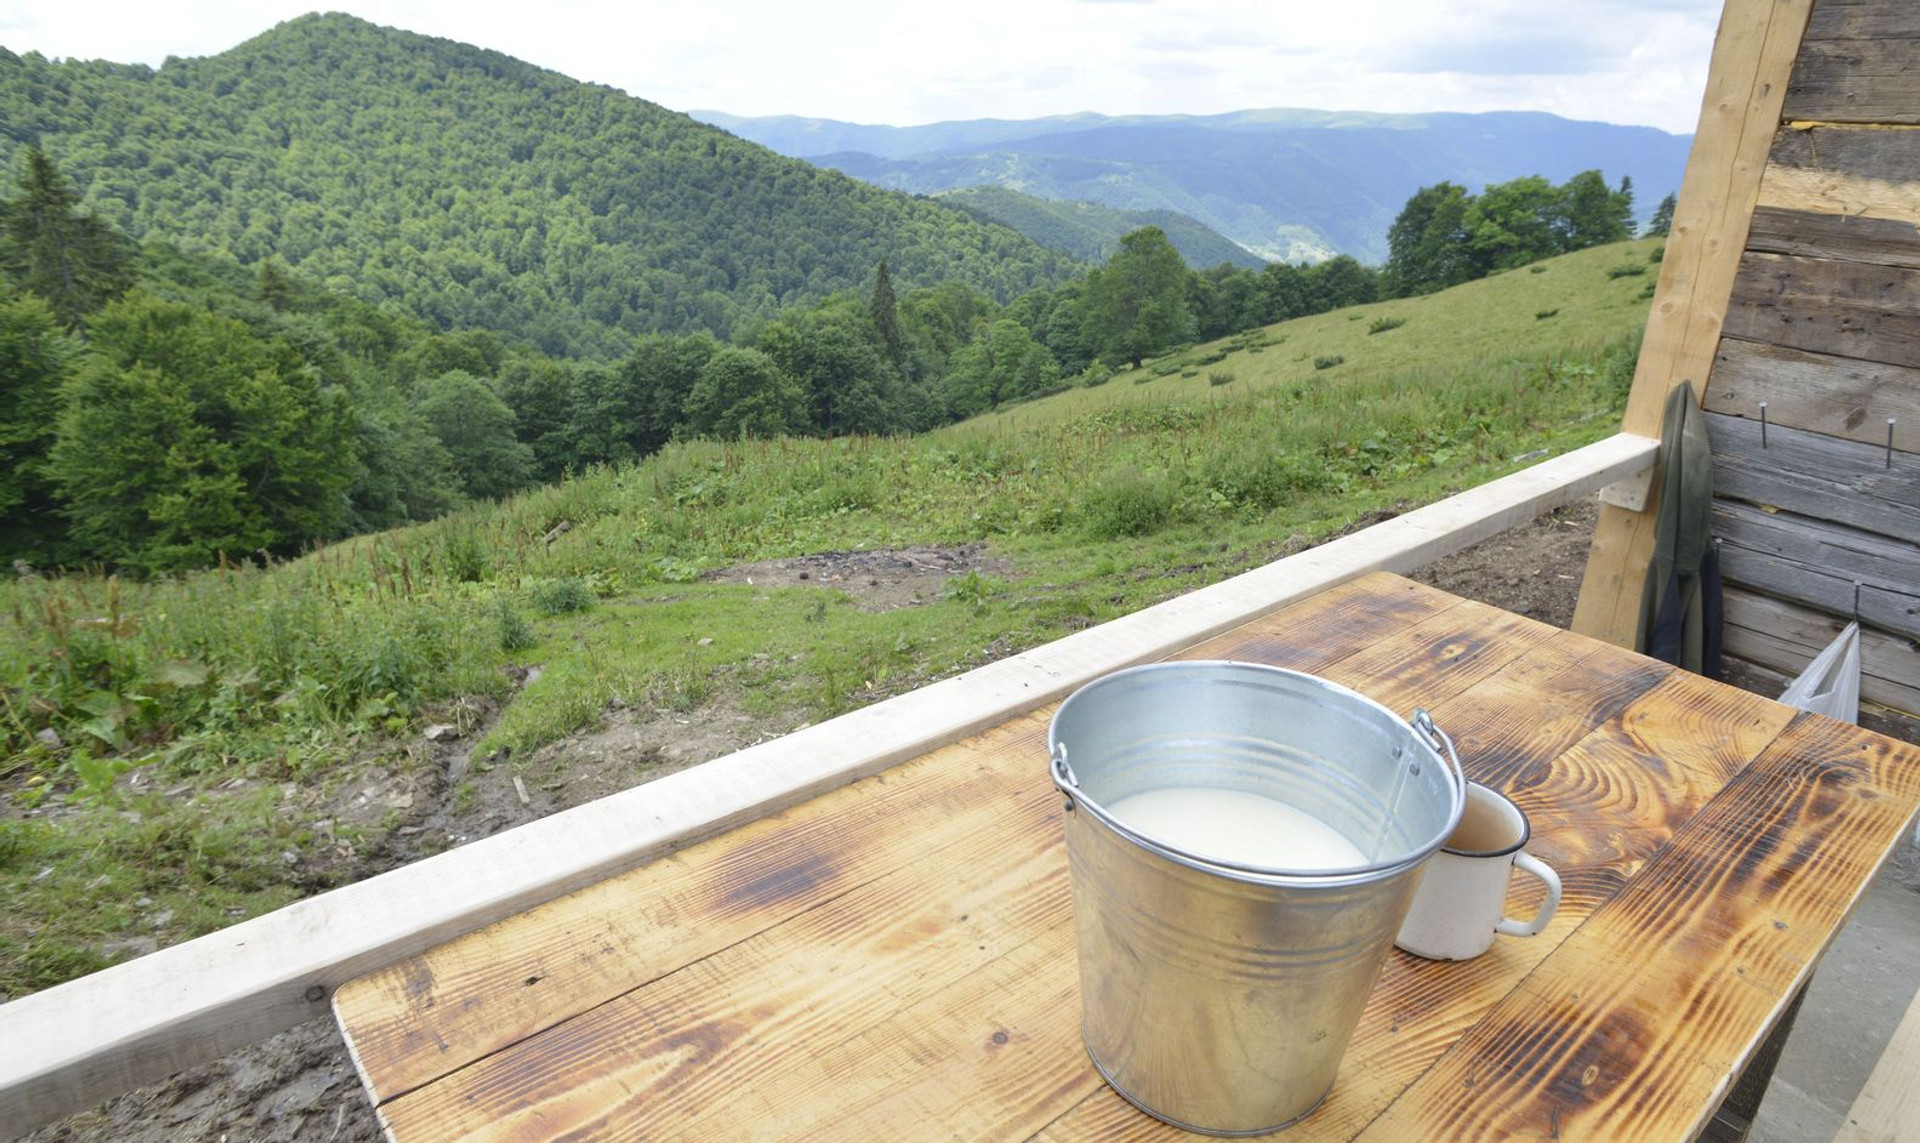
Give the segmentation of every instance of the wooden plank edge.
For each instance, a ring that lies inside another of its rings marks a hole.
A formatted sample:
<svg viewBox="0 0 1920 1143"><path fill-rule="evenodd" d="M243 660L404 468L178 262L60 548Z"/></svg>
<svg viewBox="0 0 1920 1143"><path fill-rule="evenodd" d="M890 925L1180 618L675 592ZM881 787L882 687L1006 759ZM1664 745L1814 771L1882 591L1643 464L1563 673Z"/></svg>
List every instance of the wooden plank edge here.
<svg viewBox="0 0 1920 1143"><path fill-rule="evenodd" d="M1894 1143L1920 1135L1920 995L1916 995L1852 1104L1832 1143Z"/></svg>
<svg viewBox="0 0 1920 1143"><path fill-rule="evenodd" d="M1812 0L1728 0L1718 25L1697 128L1685 169L1674 219L1622 424L1623 432L1659 435L1668 392L1688 380L1708 392L1714 356L1790 78L1813 6ZM1607 504L1599 514L1576 606L1573 630L1630 649L1637 641L1643 577L1653 555L1657 488L1637 512Z"/></svg>
<svg viewBox="0 0 1920 1143"><path fill-rule="evenodd" d="M326 1013L333 989L359 975L760 816L781 810L1056 700L1101 674L1158 658L1371 571L1410 571L1650 466L1659 445L1649 438L1619 434L1379 524L1122 618L693 768L527 824L0 1006L0 1136L11 1136Z"/></svg>

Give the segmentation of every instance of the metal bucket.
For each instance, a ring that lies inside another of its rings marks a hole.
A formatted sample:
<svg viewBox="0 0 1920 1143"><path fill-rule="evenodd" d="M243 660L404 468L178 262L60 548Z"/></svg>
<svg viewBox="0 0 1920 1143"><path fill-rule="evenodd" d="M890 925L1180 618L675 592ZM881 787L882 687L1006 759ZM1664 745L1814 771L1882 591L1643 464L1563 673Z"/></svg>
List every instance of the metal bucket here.
<svg viewBox="0 0 1920 1143"><path fill-rule="evenodd" d="M1287 670L1238 662L1180 662L1133 667L1078 689L1058 710L1049 729L1051 773L1068 802L1064 818L1077 932L1085 1042L1093 1062L1116 1091L1146 1112L1175 1126L1216 1135L1262 1135L1311 1113L1325 1096L1427 861L1458 824L1466 784L1446 738L1420 710L1411 725L1377 703L1329 681ZM1366 864L1339 869L1300 870L1239 864L1186 852L1129 828L1104 808L1137 793L1175 787L1219 788L1263 795L1318 816L1354 843Z"/></svg>

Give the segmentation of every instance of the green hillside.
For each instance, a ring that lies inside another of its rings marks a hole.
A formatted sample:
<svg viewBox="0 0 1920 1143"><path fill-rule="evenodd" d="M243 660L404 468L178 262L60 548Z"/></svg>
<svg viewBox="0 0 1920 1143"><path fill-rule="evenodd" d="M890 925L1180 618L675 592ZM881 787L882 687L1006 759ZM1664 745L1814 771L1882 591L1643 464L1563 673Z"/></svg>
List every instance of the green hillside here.
<svg viewBox="0 0 1920 1143"><path fill-rule="evenodd" d="M998 222L1018 230L1040 244L1088 262L1104 262L1118 248L1121 236L1145 226L1160 227L1189 266L1198 269L1224 263L1258 269L1266 261L1193 219L1169 210L1121 210L1092 203L1043 199L1004 187L961 188L933 196L941 203L962 208L990 222Z"/></svg>
<svg viewBox="0 0 1920 1143"><path fill-rule="evenodd" d="M556 355L614 357L640 332L706 330L725 336L743 324L867 281L883 258L904 287L959 281L1002 301L1067 276L1071 261L1002 226L788 159L645 101L459 43L387 29L340 14L297 18L216 57L169 61L160 68L0 54L0 162L13 170L20 147L35 141L84 192L87 205L137 239L156 234L190 248L226 252L248 267L274 255L315 282L370 302L399 301L444 329L488 329Z"/></svg>
<svg viewBox="0 0 1920 1143"><path fill-rule="evenodd" d="M519 777L523 791L570 790L578 753L544 747L614 718L692 727L745 724L771 734L919 686L1254 567L1373 513L1403 511L1615 431L1653 276L1651 242L1587 250L1426 297L1301 318L1146 363L1145 368L921 436L675 443L639 464L595 467L558 484L426 524L343 542L273 567L231 566L136 585L90 575L0 582L0 778L10 810L0 816L0 992L16 997L129 955L128 932L166 944L455 841L485 783ZM733 565L816 553L982 543L1001 571L954 578L939 595L889 610L866 609L834 585L709 578ZM432 722L457 723L472 762L450 771L422 735ZM354 817L359 791L404 789ZM618 780L645 777L638 760Z"/></svg>

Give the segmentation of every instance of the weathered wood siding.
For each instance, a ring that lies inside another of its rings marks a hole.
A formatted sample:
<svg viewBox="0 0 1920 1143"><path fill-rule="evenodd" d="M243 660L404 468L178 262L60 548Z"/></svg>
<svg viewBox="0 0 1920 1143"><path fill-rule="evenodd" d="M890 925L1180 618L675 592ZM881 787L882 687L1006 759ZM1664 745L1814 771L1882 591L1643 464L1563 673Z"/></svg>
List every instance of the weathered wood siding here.
<svg viewBox="0 0 1920 1143"><path fill-rule="evenodd" d="M1796 672L1852 617L1863 624L1864 697L1909 711L1920 711L1920 4L1910 0L1817 0L1796 58L1704 397L1715 454L1715 524L1728 585L1728 651L1786 674Z"/></svg>

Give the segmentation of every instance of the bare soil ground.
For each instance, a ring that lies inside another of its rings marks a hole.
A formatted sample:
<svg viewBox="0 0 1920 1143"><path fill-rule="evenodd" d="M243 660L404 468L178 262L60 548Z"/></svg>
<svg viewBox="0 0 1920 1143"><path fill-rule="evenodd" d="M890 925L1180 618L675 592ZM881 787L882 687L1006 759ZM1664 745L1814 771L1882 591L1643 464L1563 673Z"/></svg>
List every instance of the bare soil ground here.
<svg viewBox="0 0 1920 1143"><path fill-rule="evenodd" d="M415 747L420 765L393 771L372 767L299 809L317 823L378 825L378 841L360 848L336 844L302 879L317 888L357 879L722 755L796 728L794 716L757 719L722 697L686 714L666 715L625 708L610 710L599 727L549 745L515 768L476 768L470 748L498 712L480 703L450 707ZM65 1140L159 1143L317 1140L321 1143L356 1143L381 1139L379 1128L331 1022L316 1020L28 1135L38 1143ZM1562 627L1570 624L1595 514L1591 504L1559 509L1414 574L1420 581ZM977 544L959 548L825 553L730 568L709 578L771 586L819 585L847 592L861 606L881 612L935 598L946 581L969 571L1004 575L1011 566ZM1874 728L1920 742L1913 722L1878 720ZM1899 875L1920 888L1910 855ZM1746 680L1764 693L1778 682L1762 677Z"/></svg>

